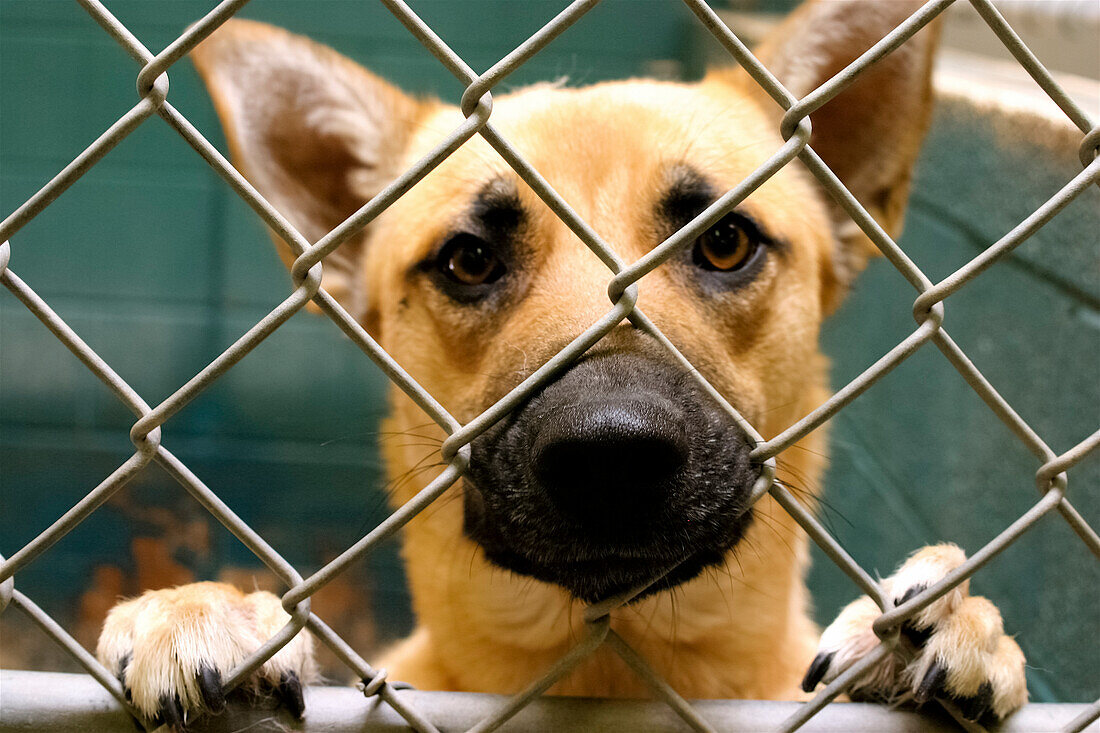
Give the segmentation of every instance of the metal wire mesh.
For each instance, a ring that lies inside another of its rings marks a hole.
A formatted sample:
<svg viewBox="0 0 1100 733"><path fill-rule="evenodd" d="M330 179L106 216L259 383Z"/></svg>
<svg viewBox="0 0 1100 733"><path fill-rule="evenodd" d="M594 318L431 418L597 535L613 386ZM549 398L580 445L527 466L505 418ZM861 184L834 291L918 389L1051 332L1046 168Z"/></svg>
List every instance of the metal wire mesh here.
<svg viewBox="0 0 1100 733"><path fill-rule="evenodd" d="M599 2L575 1L482 75L475 72L401 0L381 2L466 87L460 106L465 119L429 153L336 228L312 245L276 211L168 100L168 70L248 1L226 0L155 55L97 0L78 2L141 67L137 77L138 102L60 172L0 224L0 280L137 418L130 431L134 454L60 518L0 565L0 608L17 607L67 651L134 716L120 683L33 601L14 587L13 576L85 519L154 460L288 586L281 600L292 620L225 679L226 688L234 688L305 627L328 646L364 683L364 693L378 696L418 731L436 731L427 713L406 704L387 681L385 670L375 669L310 610L311 596L425 509L461 477L469 462L471 442L625 320L653 336L692 374L757 445L751 454L761 471L750 501L769 493L882 611L873 628L881 640L875 650L848 668L780 726L782 730L798 729L877 662L899 650L899 628L908 619L974 574L1050 512L1057 510L1096 557L1100 557L1100 538L1067 499L1068 471L1100 446L1100 431L1058 454L1016 413L942 327L946 300L1032 235L1087 187L1100 181L1100 130L1063 91L988 0L969 2L1025 69L1082 133L1080 156L1083 170L1009 233L937 284L932 282L889 237L810 147L809 115L842 91L853 79L942 13L955 0L932 0L856 60L802 99L794 98L702 0L681 0L766 93L786 110L780 128L786 143L746 179L637 262L625 263L492 125L493 89ZM600 258L609 270L607 313L492 406L463 425L426 392L321 286L323 259L359 231L474 134L486 140L582 242ZM9 267L13 237L132 131L155 115L176 131L295 253L292 293L202 370L155 407L149 405ZM795 157L800 160L915 289L913 332L821 405L767 441L718 393L636 305L639 281L688 244ZM445 469L420 492L352 546L306 579L161 443L161 426L312 300L379 368L449 435L440 450ZM774 481L777 455L829 419L929 341L936 346L986 404L1037 459L1038 501L1026 512L941 581L897 606L796 497ZM707 731L713 727L610 627L610 612L642 591L642 587L586 608L584 637L545 674L470 730L495 730L603 644L615 652L693 729ZM1065 726L1078 731L1100 716L1100 701Z"/></svg>

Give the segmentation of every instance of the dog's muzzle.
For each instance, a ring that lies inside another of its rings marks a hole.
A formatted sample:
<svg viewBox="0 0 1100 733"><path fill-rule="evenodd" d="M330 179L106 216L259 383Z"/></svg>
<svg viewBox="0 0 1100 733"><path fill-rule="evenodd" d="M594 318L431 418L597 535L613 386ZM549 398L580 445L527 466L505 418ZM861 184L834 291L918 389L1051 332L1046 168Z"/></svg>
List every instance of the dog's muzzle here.
<svg viewBox="0 0 1100 733"><path fill-rule="evenodd" d="M745 502L758 472L749 462L750 442L733 420L663 351L639 335L627 338L628 348L607 348L590 354L474 442L471 463L465 479L465 532L482 546L488 559L499 566L561 586L578 598L591 602L654 581L643 595L688 581L707 567L721 563L752 519Z"/></svg>

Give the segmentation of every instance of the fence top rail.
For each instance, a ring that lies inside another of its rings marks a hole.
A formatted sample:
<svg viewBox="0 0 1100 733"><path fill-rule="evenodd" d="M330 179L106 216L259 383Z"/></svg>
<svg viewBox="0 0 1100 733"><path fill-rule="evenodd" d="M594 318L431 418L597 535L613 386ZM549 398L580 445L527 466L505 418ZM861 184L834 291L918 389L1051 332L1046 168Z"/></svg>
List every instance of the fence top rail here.
<svg viewBox="0 0 1100 733"><path fill-rule="evenodd" d="M0 733L47 731L59 733L95 733L131 729L129 716L100 684L88 675L7 670L0 670ZM232 702L224 715L195 722L194 731L252 730L258 723L280 721L295 730L335 733L369 730L381 733L408 731L408 724L392 708L350 687L308 687L305 719L295 726L289 714ZM555 730L599 733L628 730L643 733L685 730L684 723L663 702L544 697L532 702L503 728L509 731ZM823 708L802 730L820 733L891 731L898 733L935 733L959 730L949 718L864 703L836 703ZM441 732L466 730L498 709L508 698L499 695L405 690L396 693L417 709L430 710L432 721ZM747 700L704 700L691 703L719 730L732 732L774 729L802 703ZM1029 733L1058 730L1090 708L1087 704L1043 704L1028 705L1008 719L998 733Z"/></svg>

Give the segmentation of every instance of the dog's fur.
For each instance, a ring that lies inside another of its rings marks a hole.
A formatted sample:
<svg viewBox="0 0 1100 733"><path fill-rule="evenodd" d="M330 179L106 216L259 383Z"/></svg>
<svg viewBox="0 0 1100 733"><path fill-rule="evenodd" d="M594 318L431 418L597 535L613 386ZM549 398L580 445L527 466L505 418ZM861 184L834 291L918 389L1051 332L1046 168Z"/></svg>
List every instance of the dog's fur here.
<svg viewBox="0 0 1100 733"><path fill-rule="evenodd" d="M633 604L612 612L610 625L685 697L793 699L810 660L807 689L873 648L875 607L867 599L851 604L821 638L808 615L806 534L768 495L749 511L744 501L755 477L746 437L651 336L624 323L538 394L475 441L467 476L405 528L404 553L419 628L380 662L392 676L422 688L509 693L524 688L577 642L583 603L628 589L672 565L672 573ZM605 291L611 274L481 138L474 137L324 263L324 285L441 404L464 423L475 417L611 309ZM739 70L722 70L692 84L633 80L576 88L540 84L496 99L491 122L625 261L638 259L750 173L781 145L778 108ZM818 349L818 330L874 249L797 163L785 167L721 222L757 242L744 266L729 273L709 268L698 242L641 280L639 307L763 436L773 436L827 399L827 362ZM460 111L434 100L411 98L324 46L259 23L232 20L193 51L242 173L312 242L364 204L462 121ZM145 594L114 609L100 641L99 658L121 675L139 709L172 723L221 704L211 684L287 620L275 597L210 583ZM923 30L813 116L813 147L889 233L900 230L913 164L931 112L930 71L937 30ZM972 715L1004 715L1024 703L1023 658L987 600L968 596L965 584L922 612L909 630L920 652L911 665L889 658L858 686L858 696L882 699L953 697ZM806 4L757 53L796 96L815 88L893 28L920 3L848 0ZM648 689L609 648L600 648L550 690L560 694L644 697ZM899 599L934 582L964 558L946 544L918 552L884 587ZM778 481L816 492L827 443L820 429L780 455ZM418 471L426 451L385 441L385 460L401 506L428 482ZM447 253L457 237L489 247L498 259L491 283L456 281ZM286 686L311 676L310 639L301 633L256 676ZM424 413L395 387L385 431L427 436Z"/></svg>

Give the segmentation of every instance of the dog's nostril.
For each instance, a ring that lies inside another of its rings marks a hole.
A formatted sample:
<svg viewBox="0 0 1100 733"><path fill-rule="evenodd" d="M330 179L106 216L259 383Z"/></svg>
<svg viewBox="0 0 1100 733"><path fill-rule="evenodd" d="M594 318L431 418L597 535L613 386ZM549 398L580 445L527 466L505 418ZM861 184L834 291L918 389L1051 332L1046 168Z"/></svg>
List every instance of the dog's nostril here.
<svg viewBox="0 0 1100 733"><path fill-rule="evenodd" d="M671 478L678 473L688 458L684 420L669 406L645 402L621 402L571 405L556 413L545 422L535 439L533 461L534 477L564 513L582 520L603 520L610 513L641 514L658 506Z"/></svg>
<svg viewBox="0 0 1100 733"><path fill-rule="evenodd" d="M676 447L663 440L651 438L640 438L635 440L591 441L572 441L555 443L545 447L537 456L535 468L536 476L546 488L557 492L572 486L599 492L630 494L632 488L640 491L661 484L678 470L684 458Z"/></svg>

